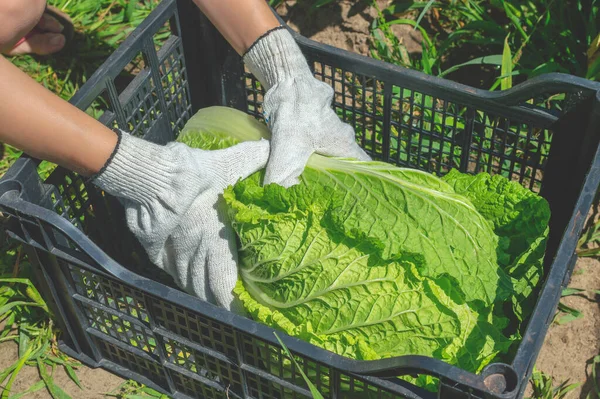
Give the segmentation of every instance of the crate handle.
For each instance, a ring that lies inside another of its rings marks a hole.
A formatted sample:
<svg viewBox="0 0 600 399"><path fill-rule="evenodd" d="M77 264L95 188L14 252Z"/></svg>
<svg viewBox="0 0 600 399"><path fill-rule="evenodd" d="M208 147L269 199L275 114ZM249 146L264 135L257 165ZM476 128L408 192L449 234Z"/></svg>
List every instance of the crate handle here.
<svg viewBox="0 0 600 399"><path fill-rule="evenodd" d="M40 203L47 189L43 183L37 172L37 168L42 161L32 157L27 154L23 153L14 163L0 179L0 197L12 193L24 200L35 203Z"/></svg>
<svg viewBox="0 0 600 399"><path fill-rule="evenodd" d="M494 363L487 366L477 375L466 371L437 359L416 355L410 355L393 358L370 361L363 361L359 362L355 372L362 375L383 378L395 378L400 375L415 374L425 374L440 378L442 386L453 387L460 386L465 387L469 390L474 390L485 393L491 397L502 399L514 398L519 389L519 379L515 370L511 365L500 363Z"/></svg>

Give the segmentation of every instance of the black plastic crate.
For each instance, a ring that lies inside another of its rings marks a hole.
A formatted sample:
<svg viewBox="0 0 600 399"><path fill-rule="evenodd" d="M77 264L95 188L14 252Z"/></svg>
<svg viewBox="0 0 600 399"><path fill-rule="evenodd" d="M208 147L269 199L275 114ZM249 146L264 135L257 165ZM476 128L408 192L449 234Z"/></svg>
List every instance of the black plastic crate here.
<svg viewBox="0 0 600 399"><path fill-rule="evenodd" d="M543 195L550 203L552 215L545 262L545 276L523 338L510 364L491 364L479 376L427 357L408 356L368 362L346 359L281 333L284 342L326 398L433 398L521 398L564 286L574 266L576 243L600 180L600 84L558 73L535 78L505 92L487 92L345 52L295 35L317 77L331 84L336 93L333 106L342 118L354 126L358 142L376 159L442 174L454 167L464 172L500 173ZM22 156L0 181L0 212L10 216L7 231L11 237L22 242L35 271L37 283L55 313L62 330L60 349L90 366L104 368L178 398L302 398L311 396L303 380L278 344L270 328L211 305L178 290L145 257L143 251L127 229L119 203L73 173L58 167L43 183L36 172L38 161ZM189 0L164 0L74 96L71 102L83 110L104 109L100 121L162 144L174 139L190 117L201 107L220 104L237 108L259 117L263 92L232 49ZM426 392L396 377L421 373L440 377L439 393ZM158 46L153 37L167 25L172 35Z"/></svg>

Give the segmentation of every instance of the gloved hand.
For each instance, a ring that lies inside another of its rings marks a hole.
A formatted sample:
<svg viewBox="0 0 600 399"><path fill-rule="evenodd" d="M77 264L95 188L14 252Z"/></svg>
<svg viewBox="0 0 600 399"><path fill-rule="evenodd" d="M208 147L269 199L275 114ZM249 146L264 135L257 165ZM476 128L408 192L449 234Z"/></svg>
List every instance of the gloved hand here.
<svg viewBox="0 0 600 399"><path fill-rule="evenodd" d="M269 32L254 43L244 55L244 62L265 88L266 92L263 104L263 113L272 132L271 151L267 165L264 183L277 183L285 187L296 184L311 154L315 152L323 155L355 158L361 160L370 160L369 156L357 145L353 128L348 124L342 122L331 107L334 92L330 86L318 80L312 75L306 60L291 34L282 26Z"/></svg>
<svg viewBox="0 0 600 399"><path fill-rule="evenodd" d="M242 143L224 150L206 151L191 148L184 144L174 142L164 146L151 143L122 132L112 157L92 182L106 192L118 197L125 207L128 226L146 250L152 262L172 275L180 287L192 295L231 310L234 298L232 292L237 280L237 251L235 247L235 234L228 222L221 195L226 187L265 167L269 152L269 142L265 140Z"/></svg>

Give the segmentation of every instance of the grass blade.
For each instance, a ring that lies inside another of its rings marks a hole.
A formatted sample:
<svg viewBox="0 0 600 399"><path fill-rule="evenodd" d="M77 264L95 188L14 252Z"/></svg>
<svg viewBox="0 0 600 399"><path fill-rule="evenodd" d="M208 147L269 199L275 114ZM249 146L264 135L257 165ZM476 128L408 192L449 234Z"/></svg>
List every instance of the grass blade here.
<svg viewBox="0 0 600 399"><path fill-rule="evenodd" d="M463 67L471 65L491 65L502 66L502 55L490 55L487 56L475 58L471 60L464 63L458 64L451 67L440 73L440 78Z"/></svg>
<svg viewBox="0 0 600 399"><path fill-rule="evenodd" d="M274 334L276 338L286 353L290 358L293 362L307 384L309 388L314 399L323 399L323 397L314 385L308 378L288 349L282 341L274 331Z"/></svg>
<svg viewBox="0 0 600 399"><path fill-rule="evenodd" d="M153 397L160 398L162 398L164 395L161 393L149 387L143 386L145 387L141 388L141 391Z"/></svg>
<svg viewBox="0 0 600 399"><path fill-rule="evenodd" d="M502 4L503 4L506 15L511 21L514 26L526 42L528 40L528 36L521 25L520 16L518 13L519 11L513 6L509 2L503 1Z"/></svg>
<svg viewBox="0 0 600 399"><path fill-rule="evenodd" d="M512 61L512 57L510 48L508 40L510 35L507 35L505 39L502 57L501 75L505 77L501 81L501 90L509 90L512 86L512 67L513 69Z"/></svg>
<svg viewBox="0 0 600 399"><path fill-rule="evenodd" d="M34 306L38 307L39 305L38 304L33 302L19 301L16 301L8 303L7 304L1 307L0 308L0 315L4 314L5 313L13 308L17 306Z"/></svg>
<svg viewBox="0 0 600 399"><path fill-rule="evenodd" d="M0 315L0 321L4 322L4 329L0 335L1 339L7 336L13 331L13 327L15 323L16 318L16 314L14 312L10 311L9 312L4 314Z"/></svg>
<svg viewBox="0 0 600 399"><path fill-rule="evenodd" d="M415 30L416 30L420 23L422 19L429 10L434 3L436 1L432 0L429 0L419 15L416 21L416 23L414 29Z"/></svg>
<svg viewBox="0 0 600 399"><path fill-rule="evenodd" d="M8 336L0 337L0 343L13 340L16 341L18 340L19 336L15 335L6 335Z"/></svg>
<svg viewBox="0 0 600 399"><path fill-rule="evenodd" d="M575 383L568 385L568 380L563 382L556 388L553 387L553 379L551 376L535 369L530 380L532 387L533 395L529 399L563 399L568 393L581 385L581 383Z"/></svg>
<svg viewBox="0 0 600 399"><path fill-rule="evenodd" d="M586 74L586 78L592 80L596 80L600 79L600 57L597 57L594 62L590 65Z"/></svg>
<svg viewBox="0 0 600 399"><path fill-rule="evenodd" d="M129 1L125 10L123 23L124 22L125 23L129 22L133 20L133 14L136 8L137 1Z"/></svg>
<svg viewBox="0 0 600 399"><path fill-rule="evenodd" d="M566 385L568 381L565 381L558 387L553 390L553 397L558 398L564 398L571 391L577 388L582 384L580 383L574 383L567 385Z"/></svg>
<svg viewBox="0 0 600 399"><path fill-rule="evenodd" d="M53 399L72 399L68 394L55 384L51 376L49 375L45 364L38 357L37 361L38 369L41 377L45 384Z"/></svg>
<svg viewBox="0 0 600 399"><path fill-rule="evenodd" d="M562 303L559 303L558 308L561 312L566 313L566 314L556 319L556 323L559 325L563 325L573 321L584 317L583 313Z"/></svg>
<svg viewBox="0 0 600 399"><path fill-rule="evenodd" d="M51 382L51 386L50 390L51 394L54 399L72 399L70 395L69 395L61 388L53 382Z"/></svg>
<svg viewBox="0 0 600 399"><path fill-rule="evenodd" d="M427 6L427 3L421 2L417 2L410 0L396 0L381 12L384 16L396 17L401 16L406 14L407 12L415 10L422 9ZM445 4L433 2L436 7L443 8Z"/></svg>
<svg viewBox="0 0 600 399"><path fill-rule="evenodd" d="M5 369L0 372L0 383L1 385L4 381L12 372L16 367L18 360L15 363Z"/></svg>
<svg viewBox="0 0 600 399"><path fill-rule="evenodd" d="M500 75L494 83L489 90L490 91L494 91L502 82L505 77L506 76ZM512 71L513 72L509 75L511 76L515 76L520 75L523 73L519 71Z"/></svg>
<svg viewBox="0 0 600 399"><path fill-rule="evenodd" d="M585 291L584 289L574 288L570 288L570 287L562 290L561 297L564 297L574 295Z"/></svg>
<svg viewBox="0 0 600 399"><path fill-rule="evenodd" d="M586 76L586 78L593 80L600 78L600 32L592 41L587 51L588 61L588 66Z"/></svg>
<svg viewBox="0 0 600 399"><path fill-rule="evenodd" d="M322 7L328 4L333 2L335 0L317 0L316 3L315 1L311 7L313 9L314 9Z"/></svg>
<svg viewBox="0 0 600 399"><path fill-rule="evenodd" d="M42 380L31 386L26 390L17 394L8 397L8 399L19 399L24 397L39 390L44 388L45 384L43 380Z"/></svg>
<svg viewBox="0 0 600 399"><path fill-rule="evenodd" d="M83 389L82 385L75 372L71 365L67 364L64 364L64 367L68 375L75 384L81 389Z"/></svg>
<svg viewBox="0 0 600 399"><path fill-rule="evenodd" d="M47 339L41 346L40 348L36 350L31 357L31 360L37 360L38 358L46 353L50 347L50 343Z"/></svg>
<svg viewBox="0 0 600 399"><path fill-rule="evenodd" d="M25 295L34 302L43 308L47 312L49 308L37 289L29 279L23 278L1 278L0 283L11 284L23 284L26 286L25 291Z"/></svg>
<svg viewBox="0 0 600 399"><path fill-rule="evenodd" d="M577 251L577 255L580 257L592 257L600 255L600 247L596 247L598 248L586 249L581 249Z"/></svg>
<svg viewBox="0 0 600 399"><path fill-rule="evenodd" d="M27 350L30 346L30 338L28 334L26 332L25 328L23 328L23 324L26 320L21 320L21 325L19 329L18 353L19 358L23 357Z"/></svg>
<svg viewBox="0 0 600 399"><path fill-rule="evenodd" d="M29 358L33 349L31 345L19 360L16 364L11 376L8 381L6 385L4 386L4 390L2 394L1 399L8 399L12 385L14 382L18 374Z"/></svg>
<svg viewBox="0 0 600 399"><path fill-rule="evenodd" d="M30 285L26 288L25 292L29 299L33 301L39 306L46 312L49 312L49 310L46 303L41 296L38 290L34 287L32 283L30 281Z"/></svg>
<svg viewBox="0 0 600 399"><path fill-rule="evenodd" d="M0 278L0 282L3 283L9 284L13 284L15 283L28 285L32 283L31 282L29 279L25 278Z"/></svg>

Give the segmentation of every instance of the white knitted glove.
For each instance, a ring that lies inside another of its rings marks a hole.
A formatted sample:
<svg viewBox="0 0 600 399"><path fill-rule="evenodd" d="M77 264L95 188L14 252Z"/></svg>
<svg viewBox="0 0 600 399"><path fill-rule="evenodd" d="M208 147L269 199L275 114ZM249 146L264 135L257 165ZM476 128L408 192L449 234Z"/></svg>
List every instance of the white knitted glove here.
<svg viewBox="0 0 600 399"><path fill-rule="evenodd" d="M244 56L244 62L265 88L266 92L263 105L263 113L272 132L271 151L267 165L264 184L277 183L286 187L296 184L310 156L314 152L324 155L355 158L361 160L370 160L369 156L357 145L353 128L348 124L342 122L331 107L334 91L330 86L318 80L312 75L306 60L291 34L282 26L269 32L254 43Z"/></svg>
<svg viewBox="0 0 600 399"><path fill-rule="evenodd" d="M265 140L242 143L224 150L206 151L191 148L184 144L174 142L162 147L122 132L119 143L107 164L93 181L98 187L119 198L125 207L128 226L146 250L152 262L169 273L185 291L202 299L231 310L234 298L232 292L237 280L237 251L235 245L235 235L228 221L223 199L221 195L226 187L265 167L269 151L269 142Z"/></svg>

